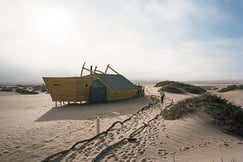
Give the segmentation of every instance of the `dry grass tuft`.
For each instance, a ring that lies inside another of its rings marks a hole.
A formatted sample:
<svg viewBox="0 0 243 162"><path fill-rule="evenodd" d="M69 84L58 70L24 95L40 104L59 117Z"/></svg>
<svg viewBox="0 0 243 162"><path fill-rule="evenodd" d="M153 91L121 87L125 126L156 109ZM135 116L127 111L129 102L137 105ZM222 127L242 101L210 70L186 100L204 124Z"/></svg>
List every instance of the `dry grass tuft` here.
<svg viewBox="0 0 243 162"><path fill-rule="evenodd" d="M243 110L241 107L233 105L234 104L230 103L226 100L219 97L215 95L206 94L201 96L187 99L179 102L169 109L167 109L163 110L161 114L165 119L169 120L173 120L178 119L184 116L189 113L193 113L196 109L201 108L208 114L212 116L213 120L213 123L221 127L223 131L232 134L243 136Z"/></svg>
<svg viewBox="0 0 243 162"><path fill-rule="evenodd" d="M173 81L163 81L158 83L154 86L157 87L161 87L161 89L160 90L172 93L182 94L184 93L201 94L206 92L206 90L199 87L193 85L187 84L182 83Z"/></svg>

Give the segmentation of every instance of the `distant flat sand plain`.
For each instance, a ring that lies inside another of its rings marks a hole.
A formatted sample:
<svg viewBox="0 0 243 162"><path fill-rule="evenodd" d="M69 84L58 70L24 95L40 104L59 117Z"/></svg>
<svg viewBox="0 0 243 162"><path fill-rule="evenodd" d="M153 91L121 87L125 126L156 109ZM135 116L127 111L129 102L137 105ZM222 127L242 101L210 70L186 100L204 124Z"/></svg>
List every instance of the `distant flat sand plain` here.
<svg viewBox="0 0 243 162"><path fill-rule="evenodd" d="M150 122L164 107L170 103L172 99L176 102L192 96L190 95L179 95L166 93L165 104L158 103L142 113L138 114L136 118L133 118L122 127L112 130L105 135L86 143L82 144L57 161L91 161L95 159L98 161L136 161L147 162L151 161L180 162L210 162L233 161L241 162L243 158L243 143L242 139L228 135L222 132L210 123L210 118L201 111L178 120L172 121L165 120L160 117ZM69 149L75 142L93 137L97 132L96 124L98 116L100 119L100 130L101 132L109 128L116 121L123 121L151 102L151 98L147 97L101 104L76 105L55 107L49 94L27 95L21 95L9 92L0 92L0 161L6 162L15 161L41 161L50 155L63 150ZM237 105L243 107L243 91L240 90L222 93L218 93L211 89L210 92L221 96ZM149 121L149 126L135 133L136 141L132 142L121 140L127 137L133 132ZM159 95L156 88L151 85L145 85L146 95Z"/></svg>

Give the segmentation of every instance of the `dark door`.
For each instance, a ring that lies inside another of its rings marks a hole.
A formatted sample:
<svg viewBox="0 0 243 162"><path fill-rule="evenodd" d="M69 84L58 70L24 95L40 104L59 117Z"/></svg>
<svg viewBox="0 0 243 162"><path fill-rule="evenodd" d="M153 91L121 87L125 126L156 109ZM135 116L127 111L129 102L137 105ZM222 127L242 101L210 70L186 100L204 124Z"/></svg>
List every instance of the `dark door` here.
<svg viewBox="0 0 243 162"><path fill-rule="evenodd" d="M100 81L96 80L94 80L91 87L90 100L93 103L97 103L106 102L106 88Z"/></svg>

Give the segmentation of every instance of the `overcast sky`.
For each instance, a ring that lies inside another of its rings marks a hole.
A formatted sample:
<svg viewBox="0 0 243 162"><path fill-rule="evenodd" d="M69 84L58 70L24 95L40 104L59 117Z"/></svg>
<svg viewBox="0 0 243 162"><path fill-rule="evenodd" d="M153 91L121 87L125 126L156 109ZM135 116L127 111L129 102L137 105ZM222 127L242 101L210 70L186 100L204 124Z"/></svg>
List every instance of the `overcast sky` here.
<svg viewBox="0 0 243 162"><path fill-rule="evenodd" d="M41 76L79 76L82 64L86 60L87 66L96 65L103 71L108 63L115 69L128 78L132 80L218 80L243 79L243 0L237 0L115 0L11 0L0 0L0 83L11 82L43 82Z"/></svg>

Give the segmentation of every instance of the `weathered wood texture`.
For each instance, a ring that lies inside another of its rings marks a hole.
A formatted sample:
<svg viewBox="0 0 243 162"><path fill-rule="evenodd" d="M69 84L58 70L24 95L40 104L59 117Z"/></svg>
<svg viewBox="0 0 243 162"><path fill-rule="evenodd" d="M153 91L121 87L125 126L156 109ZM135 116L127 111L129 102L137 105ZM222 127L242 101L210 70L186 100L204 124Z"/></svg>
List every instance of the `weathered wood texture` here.
<svg viewBox="0 0 243 162"><path fill-rule="evenodd" d="M53 101L68 101L73 102L88 101L89 97L90 87L92 83L93 78L51 78L45 77L43 78Z"/></svg>

